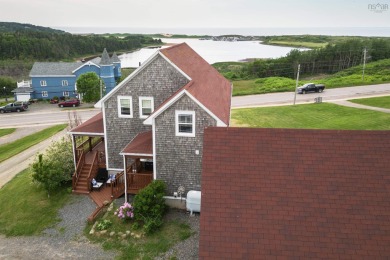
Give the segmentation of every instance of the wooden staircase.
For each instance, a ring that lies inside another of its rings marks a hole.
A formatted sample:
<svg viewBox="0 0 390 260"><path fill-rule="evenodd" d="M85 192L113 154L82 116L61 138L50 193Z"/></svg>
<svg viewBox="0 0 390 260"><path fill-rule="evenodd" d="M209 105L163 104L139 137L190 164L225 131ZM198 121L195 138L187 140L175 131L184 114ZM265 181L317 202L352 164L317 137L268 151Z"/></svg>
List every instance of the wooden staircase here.
<svg viewBox="0 0 390 260"><path fill-rule="evenodd" d="M90 192L88 188L88 176L92 165L90 164L84 164L81 169L80 174L76 187L73 191L73 193L80 194L89 194Z"/></svg>

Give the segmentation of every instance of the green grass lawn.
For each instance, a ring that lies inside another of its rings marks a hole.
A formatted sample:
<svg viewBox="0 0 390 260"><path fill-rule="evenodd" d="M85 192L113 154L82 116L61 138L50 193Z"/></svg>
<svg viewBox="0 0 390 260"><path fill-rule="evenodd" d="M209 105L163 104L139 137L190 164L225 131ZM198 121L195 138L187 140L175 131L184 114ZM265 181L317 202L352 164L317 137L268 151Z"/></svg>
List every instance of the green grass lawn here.
<svg viewBox="0 0 390 260"><path fill-rule="evenodd" d="M310 78L307 74L304 79L302 75L299 81L299 86L311 82L318 84L325 84L326 89L364 85L370 85L386 83L390 82L390 59L386 59L384 60L368 63L365 70L365 78L363 82L362 77L362 66L357 66L329 75L315 75ZM259 94L281 92L293 92L296 85L296 81L297 80L283 77L269 77L265 78L261 78L245 80L233 80L233 96ZM218 68L222 72L226 72L221 69L218 66Z"/></svg>
<svg viewBox="0 0 390 260"><path fill-rule="evenodd" d="M390 109L390 96L383 96L385 97L380 97L368 98L360 99L348 100L351 102L364 105L382 108L385 108Z"/></svg>
<svg viewBox="0 0 390 260"><path fill-rule="evenodd" d="M12 133L17 129L15 128L10 128L6 129L0 129L0 137L2 137L8 135Z"/></svg>
<svg viewBox="0 0 390 260"><path fill-rule="evenodd" d="M372 130L390 130L390 114L374 111L340 106L328 103L323 103L319 104L310 104L290 106L253 108L243 109L236 109L232 110L232 126L244 126L264 128L294 128L315 129Z"/></svg>
<svg viewBox="0 0 390 260"><path fill-rule="evenodd" d="M49 198L46 191L42 188L32 185L29 170L28 168L17 175L0 189L0 233L8 236L31 235L38 234L58 221L57 216L58 210L63 207L71 195L63 189L58 191Z"/></svg>
<svg viewBox="0 0 390 260"><path fill-rule="evenodd" d="M10 143L5 144L0 146L0 162L1 162L21 152L30 147L43 141L57 133L61 131L67 127L67 124L60 124L62 125L57 125L50 127L31 135L22 138Z"/></svg>

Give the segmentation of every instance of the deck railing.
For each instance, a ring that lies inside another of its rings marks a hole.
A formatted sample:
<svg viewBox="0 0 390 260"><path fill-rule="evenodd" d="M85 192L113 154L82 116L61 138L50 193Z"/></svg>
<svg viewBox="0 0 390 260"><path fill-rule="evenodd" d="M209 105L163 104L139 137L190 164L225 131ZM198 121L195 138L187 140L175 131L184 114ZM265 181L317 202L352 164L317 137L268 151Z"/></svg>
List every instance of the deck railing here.
<svg viewBox="0 0 390 260"><path fill-rule="evenodd" d="M127 187L127 193L133 194L137 194L140 190L144 188L153 181L153 175L150 171L149 173L127 173L126 177ZM125 187L124 172L120 172L122 173L117 174L115 180L112 182L111 187L111 193L113 198L117 198L124 194L125 192ZM128 170L131 170L131 166L130 166Z"/></svg>
<svg viewBox="0 0 390 260"><path fill-rule="evenodd" d="M80 159L78 161L76 168L76 170L72 177L72 189L74 190L76 188L81 172L83 166L85 161L85 155L84 151L81 151L79 157L80 155Z"/></svg>
<svg viewBox="0 0 390 260"><path fill-rule="evenodd" d="M98 172L98 152L93 152L95 153L93 159L90 170L88 174L87 181L88 189L89 191L93 189L92 188L91 182L93 178L95 178Z"/></svg>
<svg viewBox="0 0 390 260"><path fill-rule="evenodd" d="M120 172L122 173L117 174L115 179L111 184L111 195L113 198L117 198L124 194L125 190L124 173L125 172Z"/></svg>

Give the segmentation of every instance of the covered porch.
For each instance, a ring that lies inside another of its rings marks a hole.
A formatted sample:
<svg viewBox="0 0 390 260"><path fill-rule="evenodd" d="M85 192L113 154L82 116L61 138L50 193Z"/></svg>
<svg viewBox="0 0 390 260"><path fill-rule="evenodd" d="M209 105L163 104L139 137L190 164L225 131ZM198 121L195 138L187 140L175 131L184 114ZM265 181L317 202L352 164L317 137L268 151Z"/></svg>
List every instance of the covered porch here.
<svg viewBox="0 0 390 260"><path fill-rule="evenodd" d="M95 178L96 179L99 172L106 171L106 159L103 120L102 113L99 113L85 122L74 128L69 132L72 137L75 171L72 177L72 189L74 193L88 194L92 189L91 181Z"/></svg>
<svg viewBox="0 0 390 260"><path fill-rule="evenodd" d="M124 171L116 175L116 179L112 186L112 193L113 197L117 197L120 194L125 194L127 201L127 194L136 194L143 188L153 181L154 177L153 172L153 155L152 136L152 132L150 131L138 134L119 154L123 156L124 166Z"/></svg>

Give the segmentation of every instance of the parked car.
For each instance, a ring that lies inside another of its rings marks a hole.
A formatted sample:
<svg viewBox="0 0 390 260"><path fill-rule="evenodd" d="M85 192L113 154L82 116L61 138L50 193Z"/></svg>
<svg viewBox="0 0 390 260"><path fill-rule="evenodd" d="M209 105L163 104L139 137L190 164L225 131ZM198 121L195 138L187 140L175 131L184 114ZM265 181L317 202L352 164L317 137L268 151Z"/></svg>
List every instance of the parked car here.
<svg viewBox="0 0 390 260"><path fill-rule="evenodd" d="M73 100L68 100L60 102L58 104L59 107L75 107L80 105L80 101L77 99L71 99Z"/></svg>
<svg viewBox="0 0 390 260"><path fill-rule="evenodd" d="M297 93L300 94L305 94L309 92L321 92L325 89L325 85L321 84L307 83L297 89Z"/></svg>
<svg viewBox="0 0 390 260"><path fill-rule="evenodd" d="M22 102L16 102L14 103L10 103L4 106L0 107L0 113L11 112L17 112L26 111L28 109L28 105Z"/></svg>

